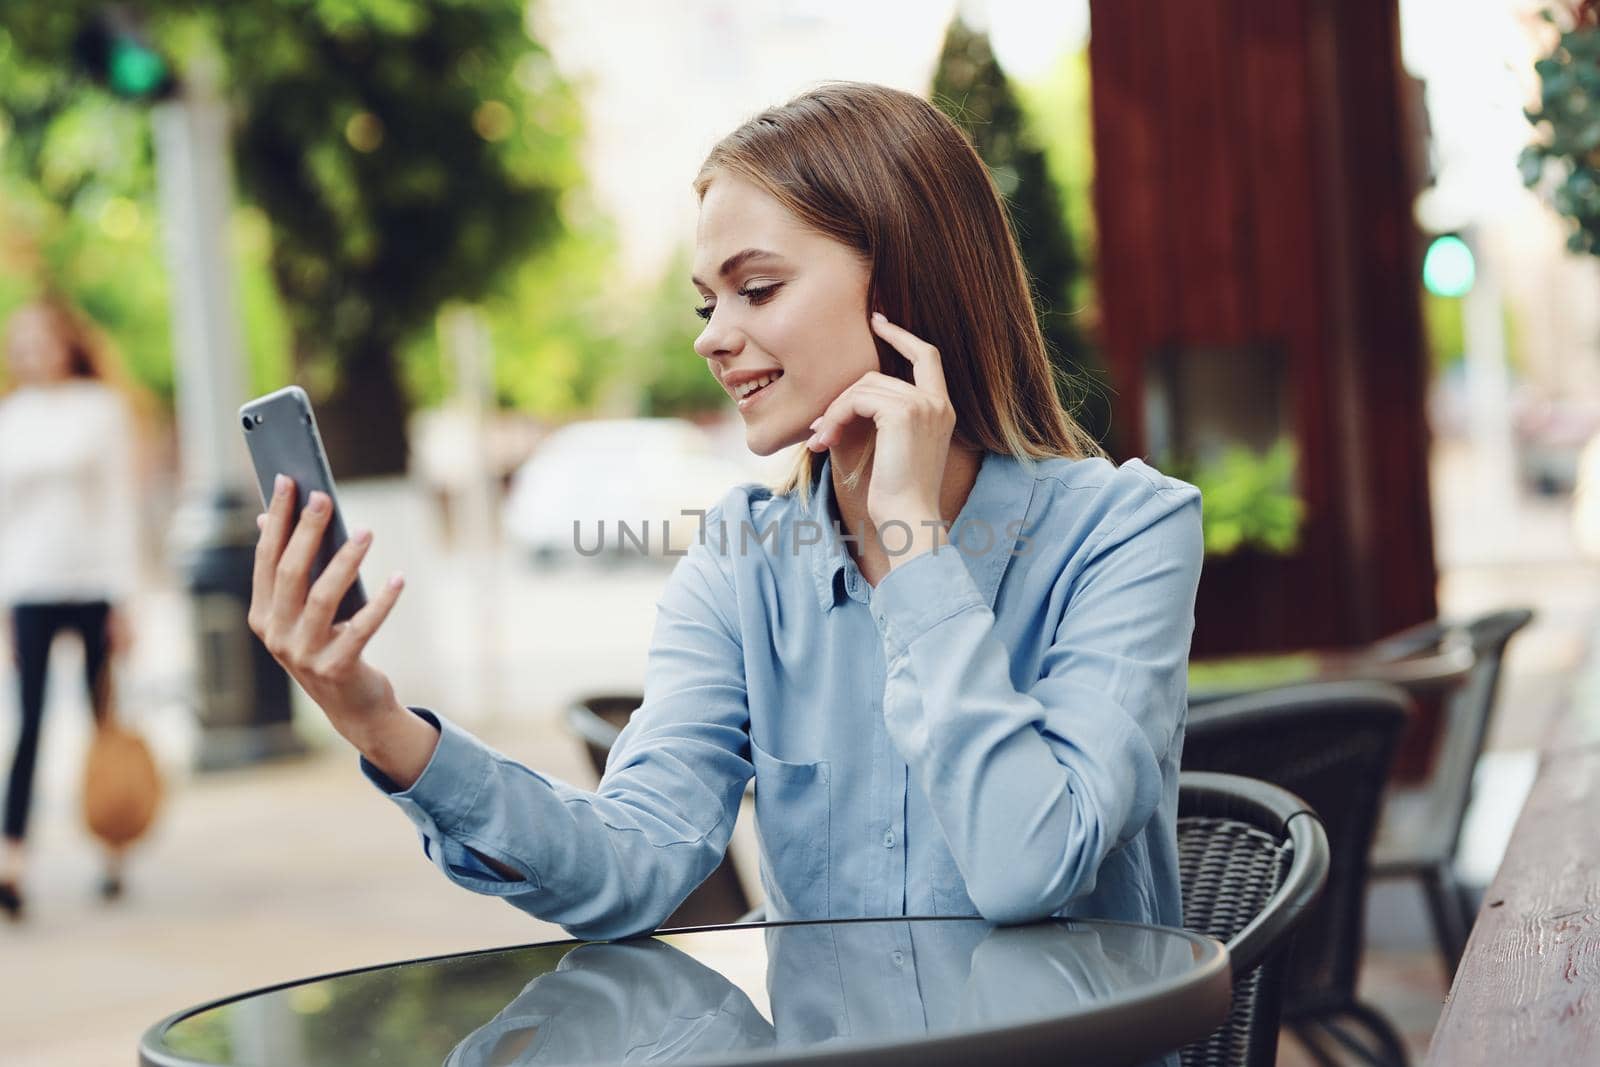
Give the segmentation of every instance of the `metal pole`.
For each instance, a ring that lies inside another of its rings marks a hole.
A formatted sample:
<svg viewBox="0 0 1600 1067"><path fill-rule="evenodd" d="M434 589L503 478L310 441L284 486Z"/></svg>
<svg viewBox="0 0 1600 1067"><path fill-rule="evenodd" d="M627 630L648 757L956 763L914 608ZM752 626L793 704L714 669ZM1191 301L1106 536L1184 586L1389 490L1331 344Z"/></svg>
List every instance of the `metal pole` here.
<svg viewBox="0 0 1600 1067"><path fill-rule="evenodd" d="M203 770L233 767L305 749L292 729L288 677L249 630L247 620L259 496L250 479L235 411L246 398L243 383L244 359L226 239L231 195L226 108L217 96L214 68L203 60L190 65L180 96L152 109L162 221L173 296L172 309L182 484L181 500L169 536L169 551L192 599L201 740L197 766Z"/></svg>

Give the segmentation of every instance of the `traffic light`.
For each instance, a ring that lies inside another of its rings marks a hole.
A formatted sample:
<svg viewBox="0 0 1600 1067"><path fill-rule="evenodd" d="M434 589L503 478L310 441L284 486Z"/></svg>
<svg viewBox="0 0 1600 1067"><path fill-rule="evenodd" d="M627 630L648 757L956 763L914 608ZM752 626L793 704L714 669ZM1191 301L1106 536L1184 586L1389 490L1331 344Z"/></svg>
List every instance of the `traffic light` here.
<svg viewBox="0 0 1600 1067"><path fill-rule="evenodd" d="M145 103L158 101L175 94L177 83L168 60L146 40L135 19L120 7L111 7L97 14L76 35L73 48L78 62L94 80L122 99Z"/></svg>
<svg viewBox="0 0 1600 1067"><path fill-rule="evenodd" d="M1457 298L1464 296L1471 290L1476 280L1476 261L1470 246L1458 235L1446 234L1433 239L1426 252L1423 263L1423 282L1429 292L1442 297Z"/></svg>

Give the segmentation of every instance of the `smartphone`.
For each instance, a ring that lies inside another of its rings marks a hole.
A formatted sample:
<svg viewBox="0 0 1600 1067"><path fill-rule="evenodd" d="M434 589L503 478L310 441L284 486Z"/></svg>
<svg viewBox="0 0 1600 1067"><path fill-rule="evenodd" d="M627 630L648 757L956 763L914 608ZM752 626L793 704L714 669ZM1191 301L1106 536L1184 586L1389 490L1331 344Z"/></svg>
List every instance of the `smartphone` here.
<svg viewBox="0 0 1600 1067"><path fill-rule="evenodd" d="M293 529L297 524L312 491L326 492L333 504L331 517L313 563L309 578L313 584L347 539L347 534L328 461L307 394L299 386L289 386L246 403L238 411L265 509L271 502L276 477L280 472L292 478L296 486ZM358 574L335 612L335 621L345 621L365 606L368 600Z"/></svg>

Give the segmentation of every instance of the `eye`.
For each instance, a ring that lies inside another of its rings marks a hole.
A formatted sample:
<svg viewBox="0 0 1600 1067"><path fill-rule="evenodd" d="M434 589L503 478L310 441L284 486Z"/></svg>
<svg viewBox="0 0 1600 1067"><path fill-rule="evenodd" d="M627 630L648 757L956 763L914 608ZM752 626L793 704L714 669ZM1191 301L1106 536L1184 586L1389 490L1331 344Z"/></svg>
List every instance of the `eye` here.
<svg viewBox="0 0 1600 1067"><path fill-rule="evenodd" d="M758 304L764 302L776 290L781 287L782 283L774 283L766 286L741 288L737 291L737 295L743 296ZM703 320L709 320L714 310L714 305L703 305L694 309L695 314Z"/></svg>

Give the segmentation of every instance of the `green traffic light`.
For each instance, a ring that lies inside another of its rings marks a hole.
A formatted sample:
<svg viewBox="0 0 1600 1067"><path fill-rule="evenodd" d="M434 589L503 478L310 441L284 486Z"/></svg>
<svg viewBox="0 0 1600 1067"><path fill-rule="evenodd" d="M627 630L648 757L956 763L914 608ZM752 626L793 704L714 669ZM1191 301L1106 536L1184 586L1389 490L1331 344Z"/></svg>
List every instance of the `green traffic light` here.
<svg viewBox="0 0 1600 1067"><path fill-rule="evenodd" d="M1429 292L1442 297L1458 298L1467 294L1473 287L1476 272L1475 259L1469 246L1457 236L1445 235L1433 240L1426 253L1423 264L1423 281Z"/></svg>
<svg viewBox="0 0 1600 1067"><path fill-rule="evenodd" d="M112 39L108 60L107 81L112 92L126 98L139 99L155 94L167 81L169 74L166 63L160 55L137 41L124 37Z"/></svg>

